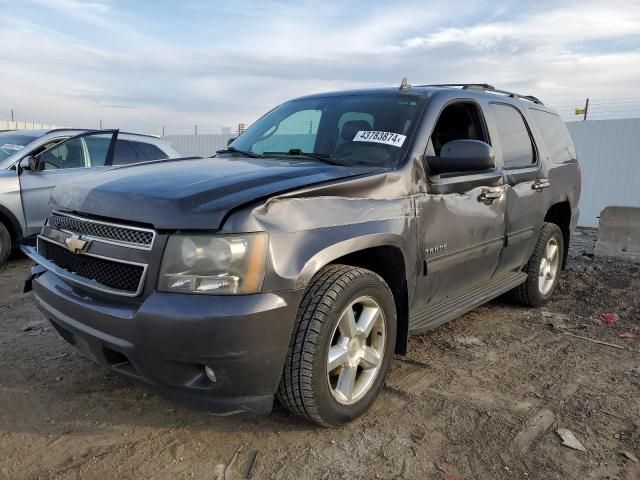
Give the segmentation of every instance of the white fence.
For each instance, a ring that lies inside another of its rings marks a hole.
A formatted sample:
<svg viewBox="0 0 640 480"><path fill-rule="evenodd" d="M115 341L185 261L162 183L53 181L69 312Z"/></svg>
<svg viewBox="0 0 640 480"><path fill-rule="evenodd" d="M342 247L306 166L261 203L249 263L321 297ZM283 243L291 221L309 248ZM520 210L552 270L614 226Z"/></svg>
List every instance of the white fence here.
<svg viewBox="0 0 640 480"><path fill-rule="evenodd" d="M566 123L575 144L582 171L582 193L580 203L580 226L597 227L599 214L606 206L621 206L640 207L640 119L621 119L619 120L600 120Z"/></svg>
<svg viewBox="0 0 640 480"><path fill-rule="evenodd" d="M597 227L599 214L606 206L625 206L640 207L640 119L621 119L619 120L600 120L566 123L575 143L582 170L582 194L580 204L581 212L579 226ZM228 139L234 135L172 135L163 137L168 141L183 155L210 156L227 145ZM273 150L277 151L279 146L273 145Z"/></svg>
<svg viewBox="0 0 640 480"><path fill-rule="evenodd" d="M33 121L20 121L0 120L0 131L5 130L33 130L48 129L46 130L61 128L67 128L62 126L47 124L37 123Z"/></svg>
<svg viewBox="0 0 640 480"><path fill-rule="evenodd" d="M167 135L162 138L168 142L181 154L187 156L197 156L208 157L214 155L216 151L225 148L229 139L235 137L235 135L219 134L206 134L204 135Z"/></svg>

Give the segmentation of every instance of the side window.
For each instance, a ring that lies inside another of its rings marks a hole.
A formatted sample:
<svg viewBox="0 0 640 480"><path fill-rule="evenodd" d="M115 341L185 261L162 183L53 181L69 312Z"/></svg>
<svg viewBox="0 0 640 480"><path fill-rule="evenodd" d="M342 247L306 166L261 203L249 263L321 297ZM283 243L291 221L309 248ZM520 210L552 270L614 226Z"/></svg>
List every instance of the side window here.
<svg viewBox="0 0 640 480"><path fill-rule="evenodd" d="M448 105L441 113L437 121L431 136L428 155L439 156L443 146L450 141L464 139L479 140L489 143L485 133L478 106L472 103L466 102L461 102Z"/></svg>
<svg viewBox="0 0 640 480"><path fill-rule="evenodd" d="M259 154L266 152L278 152L287 151L293 148L297 148L305 152L313 152L319 124L322 113L320 110L301 110L282 120L278 125L273 127L270 131L265 132L263 139L256 141L252 146L252 152Z"/></svg>
<svg viewBox="0 0 640 480"><path fill-rule="evenodd" d="M527 166L536 162L535 153L531 138L523 117L519 111L514 107L509 105L492 103L491 107L495 120L502 152L504 165L505 168L510 168Z"/></svg>
<svg viewBox="0 0 640 480"><path fill-rule="evenodd" d="M530 110L541 134L547 151L554 163L563 163L571 160L576 157L575 147L566 126L559 116L553 113L531 108Z"/></svg>
<svg viewBox="0 0 640 480"><path fill-rule="evenodd" d="M85 150L84 140L80 137L73 138L43 153L41 159L44 163L44 170L50 170L72 168L82 168L88 166Z"/></svg>
<svg viewBox="0 0 640 480"><path fill-rule="evenodd" d="M137 150L140 161L148 160L167 159L168 155L156 146L148 143L132 141L129 143Z"/></svg>
<svg viewBox="0 0 640 480"><path fill-rule="evenodd" d="M130 142L123 140L116 140L116 143L114 151L114 155L112 165L124 165L134 163L140 161L136 152L130 143Z"/></svg>
<svg viewBox="0 0 640 480"><path fill-rule="evenodd" d="M88 164L92 167L98 167L105 166L107 161L108 152L112 136L111 134L98 134L94 135L89 135L82 137L82 139L85 145L88 156Z"/></svg>

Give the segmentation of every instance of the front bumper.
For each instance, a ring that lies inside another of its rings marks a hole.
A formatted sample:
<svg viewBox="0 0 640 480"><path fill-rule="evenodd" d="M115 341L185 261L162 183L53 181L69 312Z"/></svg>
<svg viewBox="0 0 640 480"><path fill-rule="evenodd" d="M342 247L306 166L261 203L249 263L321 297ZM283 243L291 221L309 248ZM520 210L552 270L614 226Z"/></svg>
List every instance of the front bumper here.
<svg viewBox="0 0 640 480"><path fill-rule="evenodd" d="M35 303L64 338L94 360L118 373L148 385L160 394L179 403L220 413L243 411L266 413L271 410L274 394L278 386L298 305L303 291L236 296L207 296L153 292L143 300L117 298L93 292L66 281L50 271L42 271L42 267L35 266L32 283ZM205 373L205 364L215 372L216 381L212 382Z"/></svg>

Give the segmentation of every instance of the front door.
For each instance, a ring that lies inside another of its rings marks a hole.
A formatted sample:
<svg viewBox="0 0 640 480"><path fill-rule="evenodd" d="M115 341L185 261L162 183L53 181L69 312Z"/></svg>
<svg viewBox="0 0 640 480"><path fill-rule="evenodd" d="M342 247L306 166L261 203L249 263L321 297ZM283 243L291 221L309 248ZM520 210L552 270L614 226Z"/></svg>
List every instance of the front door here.
<svg viewBox="0 0 640 480"><path fill-rule="evenodd" d="M53 188L62 182L76 176L107 167L111 164L117 131L97 131L82 134L72 137L40 153L35 157L38 168L33 170L22 168L20 172L20 183L21 197L27 230L27 235L39 233L45 220L50 212L49 199Z"/></svg>
<svg viewBox="0 0 640 480"><path fill-rule="evenodd" d="M417 282L412 315L428 307L481 285L491 279L497 267L504 244L506 199L502 172L494 168L484 172L466 172L430 175L426 193L416 195L418 244L424 257L424 273ZM481 109L476 103L469 101L456 101L444 107L431 135L426 157L426 168L429 168L429 158L438 157L443 146L453 140L466 139L479 140L490 143ZM429 328L433 325L419 325L417 329Z"/></svg>

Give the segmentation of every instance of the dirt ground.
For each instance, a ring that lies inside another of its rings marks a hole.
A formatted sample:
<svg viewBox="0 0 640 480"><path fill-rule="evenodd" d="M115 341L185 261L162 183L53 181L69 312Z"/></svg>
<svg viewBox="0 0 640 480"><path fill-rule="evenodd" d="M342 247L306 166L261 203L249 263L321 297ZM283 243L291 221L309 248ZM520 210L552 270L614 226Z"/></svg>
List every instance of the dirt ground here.
<svg viewBox="0 0 640 480"><path fill-rule="evenodd" d="M542 309L526 309L501 298L438 329L410 339L409 356L395 359L384 391L369 414L341 429L320 429L293 416L278 406L270 416L243 415L220 417L176 407L90 362L64 343L36 310L30 296L20 293L30 262L16 258L0 272L0 478L17 479L130 479L154 478L163 479L298 479L317 478L372 479L640 479L640 299L640 265L593 258L594 233L582 230L573 240L569 265L553 300ZM586 453L562 445L558 428L569 429L586 449ZM608 326L599 317L606 312L619 313L620 321ZM621 348L595 343L572 335L610 343ZM620 338L626 331L639 337Z"/></svg>

